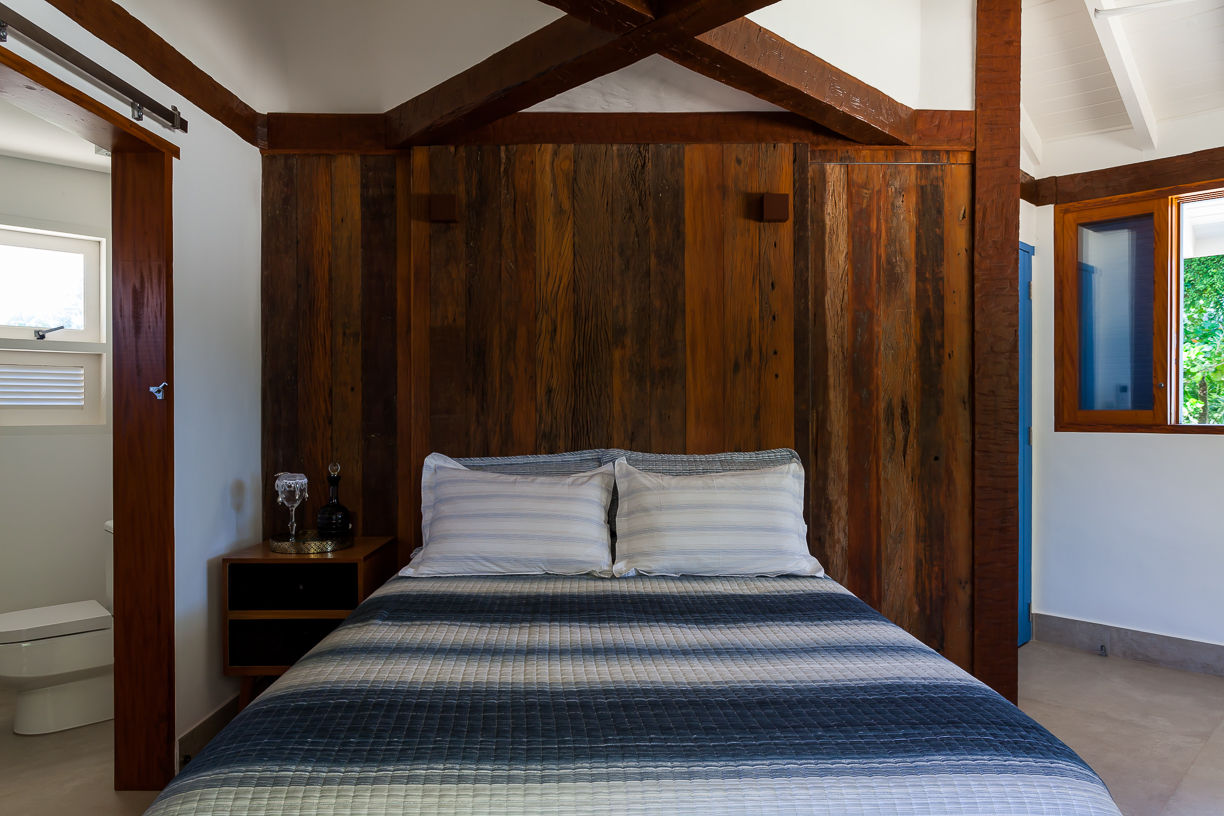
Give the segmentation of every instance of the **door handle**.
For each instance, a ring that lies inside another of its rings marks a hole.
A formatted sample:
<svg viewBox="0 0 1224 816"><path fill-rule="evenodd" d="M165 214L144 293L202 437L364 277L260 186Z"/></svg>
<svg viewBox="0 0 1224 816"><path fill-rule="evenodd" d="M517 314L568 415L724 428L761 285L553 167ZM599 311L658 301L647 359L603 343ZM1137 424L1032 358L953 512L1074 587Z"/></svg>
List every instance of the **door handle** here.
<svg viewBox="0 0 1224 816"><path fill-rule="evenodd" d="M164 382L159 385L149 387L149 391L159 400L164 400L165 396L165 391L168 386L168 382Z"/></svg>

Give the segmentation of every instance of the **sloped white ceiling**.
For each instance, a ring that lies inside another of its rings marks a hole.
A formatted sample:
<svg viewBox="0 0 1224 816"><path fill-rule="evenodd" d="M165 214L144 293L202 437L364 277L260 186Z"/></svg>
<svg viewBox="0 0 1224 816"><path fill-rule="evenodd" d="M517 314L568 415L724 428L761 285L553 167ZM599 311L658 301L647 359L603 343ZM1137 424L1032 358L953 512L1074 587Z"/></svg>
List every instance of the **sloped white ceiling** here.
<svg viewBox="0 0 1224 816"><path fill-rule="evenodd" d="M1146 144L1136 133L1093 23L1093 13L1086 0L1024 0L1022 26L1022 102L1044 147L1039 174L1048 175L1087 170L1224 146L1224 0L1202 0L1155 6L1121 16L1118 27L1128 47L1133 76L1137 77L1151 106L1156 147ZM1095 0L1096 7L1140 6L1148 0Z"/></svg>
<svg viewBox="0 0 1224 816"><path fill-rule="evenodd" d="M34 115L0 100L0 155L104 172L110 172L110 158L96 154L94 145Z"/></svg>
<svg viewBox="0 0 1224 816"><path fill-rule="evenodd" d="M533 107L531 111L588 112L695 112L718 111L777 111L781 108L696 73L661 56L654 55L630 66L554 97Z"/></svg>
<svg viewBox="0 0 1224 816"><path fill-rule="evenodd" d="M252 0L116 0L181 52L258 111L335 112L382 112L426 90L562 16L560 11L534 0Z"/></svg>
<svg viewBox="0 0 1224 816"><path fill-rule="evenodd" d="M178 0L116 0L245 102L262 111L331 112L381 112L403 102L562 16L561 11L535 0ZM751 15L752 19L910 106L923 107L924 50L933 60L941 87L933 89L942 107L972 107L972 0L782 0ZM651 59L543 104L542 110L766 110L774 108L662 59ZM924 13L939 26L923 26Z"/></svg>

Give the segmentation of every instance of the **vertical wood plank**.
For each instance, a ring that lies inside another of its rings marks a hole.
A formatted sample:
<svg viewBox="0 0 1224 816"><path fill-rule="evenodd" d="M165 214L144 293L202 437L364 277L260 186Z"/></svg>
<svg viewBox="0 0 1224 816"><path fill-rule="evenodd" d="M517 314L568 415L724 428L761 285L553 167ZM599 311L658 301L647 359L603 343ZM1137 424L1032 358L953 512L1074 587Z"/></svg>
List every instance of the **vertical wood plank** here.
<svg viewBox="0 0 1224 816"><path fill-rule="evenodd" d="M943 417L945 506L949 513L941 558L945 570L941 589L945 600L943 623L945 656L967 669L973 665L974 599L974 568L973 451L972 434L974 319L972 300L973 273L972 168L966 164L948 168L944 217L944 311L945 363L943 367L944 413Z"/></svg>
<svg viewBox="0 0 1224 816"><path fill-rule="evenodd" d="M650 430L651 450L658 452L682 453L685 449L685 240L684 147L679 145L653 145L649 151L649 223L650 303L649 313L650 385Z"/></svg>
<svg viewBox="0 0 1224 816"><path fill-rule="evenodd" d="M753 450L761 447L761 376L762 372L760 259L761 255L761 226L753 216L754 205L760 193L762 147L754 145L732 145L725 148L724 160L727 218L724 236L726 247L724 319L728 356L725 381L726 441L730 450Z"/></svg>
<svg viewBox="0 0 1224 816"><path fill-rule="evenodd" d="M536 346L536 275L537 263L536 240L536 150L534 146L509 146L504 149L502 193L503 201L502 258L502 307L506 314L501 322L505 364L500 374L502 381L500 391L507 403L504 407L507 422L500 455L522 454L535 452L537 427L535 350Z"/></svg>
<svg viewBox="0 0 1224 816"><path fill-rule="evenodd" d="M617 284L614 279L613 224L613 153L610 145L575 145L574 150L574 271L575 338L573 375L575 407L572 419L572 447L582 449L612 445L612 395L617 374L613 364L613 302Z"/></svg>
<svg viewBox="0 0 1224 816"><path fill-rule="evenodd" d="M915 291L914 314L916 325L915 372L924 389L916 403L915 446L918 511L913 570L914 593L920 604L919 619L925 622L924 642L942 652L945 648L944 612L947 599L943 590L946 567L943 556L947 532L947 513L957 510L947 505L947 483L944 473L947 441L944 436L942 420L949 408L944 390L944 369L947 340L944 329L945 237L945 206L947 166L928 165L916 168L915 254L914 281Z"/></svg>
<svg viewBox="0 0 1224 816"><path fill-rule="evenodd" d="M398 278L396 199L396 158L389 156L366 156L361 158L361 288L362 294L361 399L363 515L357 519L361 535L394 535L397 528L397 494L395 489L397 468L397 414L398 406L396 381Z"/></svg>
<svg viewBox="0 0 1224 816"><path fill-rule="evenodd" d="M461 224L464 234L464 255L467 305L465 329L467 381L466 396L468 443L461 456L488 456L501 441L495 436L502 423L497 410L502 401L497 389L500 380L496 374L501 366L501 352L497 339L499 322L506 317L499 308L501 272L499 255L501 228L501 148L494 146L474 146L460 149L465 193L464 214Z"/></svg>
<svg viewBox="0 0 1224 816"><path fill-rule="evenodd" d="M723 327L725 282L724 259L725 190L723 148L717 145L687 145L685 149L685 250L686 448L689 453L710 453L727 450L725 389L727 352Z"/></svg>
<svg viewBox="0 0 1224 816"><path fill-rule="evenodd" d="M759 224L760 255L758 260L761 346L759 446L764 449L795 446L795 357L796 349L794 325L796 320L794 231L797 220L793 217L784 222ZM794 149L792 145L773 144L760 146L760 175L759 188L762 192L783 193L793 199Z"/></svg>
<svg viewBox="0 0 1224 816"><path fill-rule="evenodd" d="M263 529L266 535L278 534L284 525L283 509L279 509L273 485L276 472L300 468L298 415L301 405L298 395L298 296L297 251L298 233L297 156L281 155L263 158L261 277L262 321L262 472Z"/></svg>
<svg viewBox="0 0 1224 816"><path fill-rule="evenodd" d="M647 147L643 145L617 145L612 147L613 233L613 285L610 293L613 304L613 324L611 358L612 403L611 420L611 441L613 446L634 450L651 450L651 404L649 331L650 327L650 238L648 186L649 175Z"/></svg>
<svg viewBox="0 0 1224 816"><path fill-rule="evenodd" d="M363 331L361 259L361 177L360 156L343 154L332 159L332 252L330 268L330 295L332 307L332 411L331 442L326 459L340 463L344 492L343 503L354 512L355 520L359 526L364 516L363 502L362 413L362 365ZM318 477L320 500L326 501L326 465Z"/></svg>
<svg viewBox="0 0 1224 816"><path fill-rule="evenodd" d="M878 610L881 604L879 506L880 493L879 466L881 447L878 423L879 375L880 368L878 295L879 259L877 236L882 234L883 191L872 167L850 166L848 203L851 213L849 240L849 293L848 328L850 365L848 371L848 415L853 423L847 445L848 547L846 586Z"/></svg>
<svg viewBox="0 0 1224 816"><path fill-rule="evenodd" d="M879 376L875 418L880 435L877 459L879 495L879 608L888 617L922 639L927 635L914 588L916 539L915 506L918 498L915 474L915 414L918 397L914 380L915 356L915 318L914 301L915 271L915 233L912 218L916 174L913 165L873 166L868 172L875 177L875 186L884 192L878 201L881 232L876 235L877 309Z"/></svg>
<svg viewBox="0 0 1224 816"><path fill-rule="evenodd" d="M298 343L299 399L312 408L299 414L299 433L301 441L301 466L311 485L310 497L299 506L296 513L299 529L306 529L326 498L324 477L332 449L333 403L333 329L331 275L333 226L331 157L304 156L299 159L298 240L299 300L299 338Z"/></svg>
<svg viewBox="0 0 1224 816"><path fill-rule="evenodd" d="M413 148L409 154L396 159L397 306L397 398L400 408L397 412L397 443L399 450L397 473L398 501L398 563L404 565L420 540L420 483L423 460L431 448L430 383L431 316L430 289L432 261L430 226L427 221L427 196L430 186L430 152L428 148Z"/></svg>
<svg viewBox="0 0 1224 816"><path fill-rule="evenodd" d="M468 204L463 177L463 150L450 147L434 147L429 150L429 193L455 195L459 203L461 221L457 223L429 223L430 276L429 293L430 315L430 376L429 385L431 444L438 451L454 456L467 455L470 449L467 342L467 272L463 222Z"/></svg>
<svg viewBox="0 0 1224 816"><path fill-rule="evenodd" d="M539 409L538 445L542 453L571 449L570 419L575 405L573 375L574 324L573 247L574 147L566 145L541 145L537 154L537 303L544 305L537 310L537 403Z"/></svg>
<svg viewBox="0 0 1224 816"><path fill-rule="evenodd" d="M813 394L814 385L813 362L813 330L814 326L812 264L815 236L812 223L814 205L807 144L795 144L793 148L792 217L794 221L792 253L793 273L793 353L794 359L793 382L794 415L793 420L794 448L800 455L805 471L804 513L808 526L808 549L818 558L822 557L815 546L816 512L814 481L815 470Z"/></svg>

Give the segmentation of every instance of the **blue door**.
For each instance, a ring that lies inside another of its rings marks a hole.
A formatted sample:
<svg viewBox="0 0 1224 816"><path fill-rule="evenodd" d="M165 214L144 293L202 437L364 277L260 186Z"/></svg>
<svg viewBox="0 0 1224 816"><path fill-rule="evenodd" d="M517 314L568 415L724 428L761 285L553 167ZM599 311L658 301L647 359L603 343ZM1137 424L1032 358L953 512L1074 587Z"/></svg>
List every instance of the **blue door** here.
<svg viewBox="0 0 1224 816"><path fill-rule="evenodd" d="M1019 573L1018 645L1022 645L1032 638L1031 614L1032 580L1032 288L1032 259L1034 247L1021 242L1019 254L1019 495Z"/></svg>

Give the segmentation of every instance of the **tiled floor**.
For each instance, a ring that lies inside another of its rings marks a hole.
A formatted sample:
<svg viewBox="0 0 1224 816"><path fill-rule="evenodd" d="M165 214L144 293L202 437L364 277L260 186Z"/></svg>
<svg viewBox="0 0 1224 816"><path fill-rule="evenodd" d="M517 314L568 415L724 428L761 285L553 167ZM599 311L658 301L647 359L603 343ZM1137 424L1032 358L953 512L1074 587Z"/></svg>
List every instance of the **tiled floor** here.
<svg viewBox="0 0 1224 816"><path fill-rule="evenodd" d="M127 816L142 814L157 794L144 792L117 792L113 791L113 722L107 722L42 736L19 736L12 733L13 695L4 689L0 694L0 814L7 816Z"/></svg>
<svg viewBox="0 0 1224 816"><path fill-rule="evenodd" d="M1020 707L1081 755L1103 778L1125 816L1224 816L1224 678L1173 670L1117 658L1105 658L1065 647L1033 642L1020 649Z"/></svg>
<svg viewBox="0 0 1224 816"><path fill-rule="evenodd" d="M1125 816L1224 816L1224 678L1181 672L1042 643L1031 643L1020 650L1020 707L1079 752L1105 779ZM113 725L109 722L40 737L20 737L12 734L12 695L0 691L0 812L7 816L49 816L63 814L96 814L100 816L137 816L154 798L154 793L118 793L111 790Z"/></svg>

